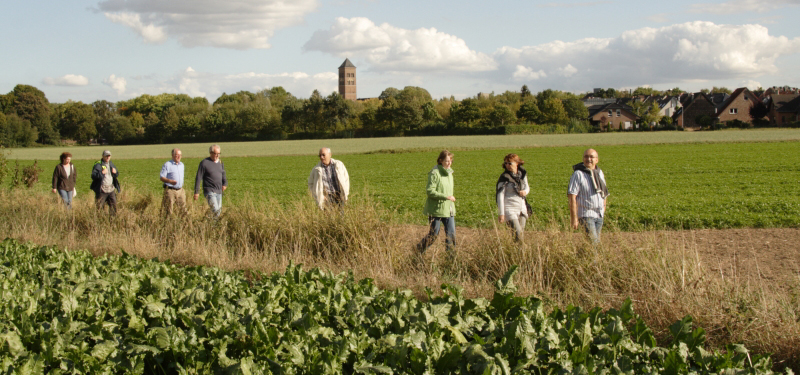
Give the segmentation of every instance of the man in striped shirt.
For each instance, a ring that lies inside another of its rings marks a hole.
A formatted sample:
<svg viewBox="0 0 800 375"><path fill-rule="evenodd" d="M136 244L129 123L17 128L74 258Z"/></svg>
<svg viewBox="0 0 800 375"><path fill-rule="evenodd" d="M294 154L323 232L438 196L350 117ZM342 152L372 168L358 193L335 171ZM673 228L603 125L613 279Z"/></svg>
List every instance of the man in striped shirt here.
<svg viewBox="0 0 800 375"><path fill-rule="evenodd" d="M576 164L573 168L574 172L570 180L567 191L569 202L571 224L574 229L578 229L580 225L584 227L591 240L595 243L599 242L608 193L603 172L596 166L599 160L598 153L593 149L589 149L584 152L583 163Z"/></svg>

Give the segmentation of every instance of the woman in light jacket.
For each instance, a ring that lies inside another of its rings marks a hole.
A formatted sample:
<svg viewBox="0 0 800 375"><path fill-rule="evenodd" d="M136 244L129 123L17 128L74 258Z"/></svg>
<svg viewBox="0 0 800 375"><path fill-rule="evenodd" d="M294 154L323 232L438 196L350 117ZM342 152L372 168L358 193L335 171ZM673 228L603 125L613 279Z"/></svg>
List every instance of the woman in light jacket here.
<svg viewBox="0 0 800 375"><path fill-rule="evenodd" d="M439 155L436 166L428 173L426 192L427 196L423 212L428 216L430 227L429 233L424 237L416 247L418 253L423 253L433 242L438 235L441 226L444 226L446 237L446 246L448 257L453 258L455 245L455 204L453 174L452 166L453 155L450 151L444 150Z"/></svg>
<svg viewBox="0 0 800 375"><path fill-rule="evenodd" d="M523 242L524 230L529 214L527 207L526 197L530 190L527 178L527 172L522 166L524 163L517 154L512 153L505 156L503 165L504 171L499 178L496 187L496 198L498 209L498 219L500 223L506 223L515 230L515 241Z"/></svg>
<svg viewBox="0 0 800 375"><path fill-rule="evenodd" d="M55 168L52 181L52 192L59 194L68 209L71 209L72 198L75 194L75 189L77 177L75 168L71 161L71 155L69 152L65 152L60 155L60 163Z"/></svg>

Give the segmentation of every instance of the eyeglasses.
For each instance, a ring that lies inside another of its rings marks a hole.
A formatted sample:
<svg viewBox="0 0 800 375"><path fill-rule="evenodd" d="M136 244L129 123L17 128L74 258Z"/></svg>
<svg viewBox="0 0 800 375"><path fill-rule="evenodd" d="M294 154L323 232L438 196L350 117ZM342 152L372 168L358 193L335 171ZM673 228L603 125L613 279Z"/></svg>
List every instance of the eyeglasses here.
<svg viewBox="0 0 800 375"><path fill-rule="evenodd" d="M210 152L211 155L221 155L221 152Z"/></svg>

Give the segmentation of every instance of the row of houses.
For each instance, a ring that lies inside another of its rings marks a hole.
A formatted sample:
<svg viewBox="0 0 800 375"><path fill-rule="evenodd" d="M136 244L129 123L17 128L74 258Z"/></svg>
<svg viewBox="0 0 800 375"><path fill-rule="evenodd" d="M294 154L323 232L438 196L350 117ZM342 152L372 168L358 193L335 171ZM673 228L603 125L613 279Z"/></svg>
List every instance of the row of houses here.
<svg viewBox="0 0 800 375"><path fill-rule="evenodd" d="M737 89L730 94L720 93L708 94L700 92L696 93L685 93L675 96L641 96L630 98L597 98L590 94L582 99L589 112L589 119L591 123L605 129L633 129L643 113L635 113L634 106L642 111L648 111L654 102L659 107L659 117L670 117L674 125L685 130L698 130L702 127L712 124L728 123L736 120L751 124L750 108L759 102L763 103L768 110L767 117L769 123L775 126L781 126L800 121L800 92L797 88L783 87L772 87L761 92L752 92L745 87Z"/></svg>

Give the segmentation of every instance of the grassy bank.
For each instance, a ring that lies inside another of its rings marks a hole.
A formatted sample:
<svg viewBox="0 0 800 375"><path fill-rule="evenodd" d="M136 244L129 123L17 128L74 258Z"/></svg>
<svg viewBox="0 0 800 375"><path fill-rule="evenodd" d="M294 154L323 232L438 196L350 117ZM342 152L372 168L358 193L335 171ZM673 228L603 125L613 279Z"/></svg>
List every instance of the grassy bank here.
<svg viewBox="0 0 800 375"><path fill-rule="evenodd" d="M95 210L89 199L81 200L70 214L57 204L54 194L13 191L0 193L0 236L91 251L94 255L125 252L147 259L156 258L186 265L209 265L231 270L283 271L290 261L337 272L352 270L356 276L373 278L382 288L407 288L424 297L426 288L437 290L442 282L461 285L468 297L491 297L493 285L513 264L521 266L515 278L520 294L538 296L550 306L618 307L626 297L632 299L641 315L662 341L668 337L668 326L688 314L694 317L696 324L707 331L709 344L716 347L733 342L742 343L756 353L772 353L777 365L798 367L800 360L800 281L784 280L779 286L758 277L712 272L698 258L695 242L676 231L670 241L644 232L639 241L627 241L624 237L609 233L600 248L591 248L581 235L560 230L557 222L528 233L526 245L518 246L512 241L507 227L460 231L457 264L445 263L441 240L420 259L411 250L412 245L423 235L425 228L404 224L403 219L367 195L347 206L341 213L322 214L306 198L285 204L272 200L243 198L237 205L228 207L219 223L207 218L205 205L192 205L187 219L163 220L159 213L159 195L128 189L122 194L118 216L113 221Z"/></svg>

